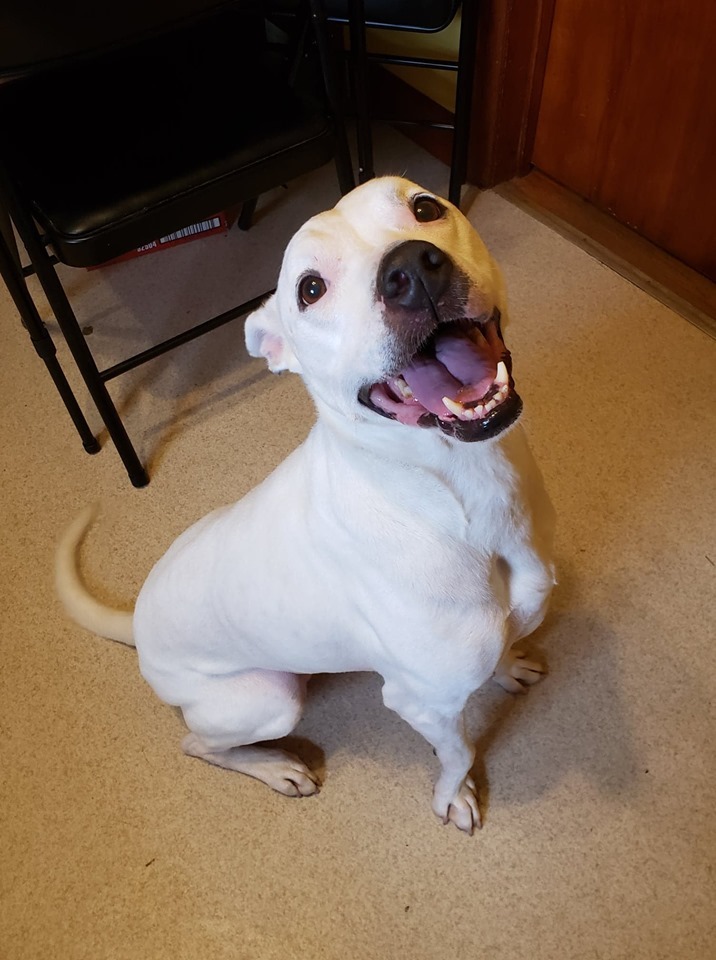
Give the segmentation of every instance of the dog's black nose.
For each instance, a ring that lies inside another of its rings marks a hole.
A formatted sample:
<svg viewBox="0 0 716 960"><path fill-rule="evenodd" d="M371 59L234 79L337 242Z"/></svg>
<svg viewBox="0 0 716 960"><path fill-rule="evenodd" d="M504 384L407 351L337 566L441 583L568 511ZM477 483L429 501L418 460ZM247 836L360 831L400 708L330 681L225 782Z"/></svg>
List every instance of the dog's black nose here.
<svg viewBox="0 0 716 960"><path fill-rule="evenodd" d="M423 309L435 304L448 287L452 276L453 264L449 257L432 243L420 240L408 240L392 248L384 257L378 269L378 293L387 303L414 310Z"/></svg>

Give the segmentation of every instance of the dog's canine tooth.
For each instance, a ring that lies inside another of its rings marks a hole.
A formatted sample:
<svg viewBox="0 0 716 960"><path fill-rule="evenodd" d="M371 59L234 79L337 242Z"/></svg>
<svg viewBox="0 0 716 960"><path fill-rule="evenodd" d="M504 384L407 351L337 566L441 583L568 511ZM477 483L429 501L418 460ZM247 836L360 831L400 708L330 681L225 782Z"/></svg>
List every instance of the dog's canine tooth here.
<svg viewBox="0 0 716 960"><path fill-rule="evenodd" d="M445 396L442 401L446 408L457 417L462 420L473 419L473 412L471 408L467 408L460 402Z"/></svg>
<svg viewBox="0 0 716 960"><path fill-rule="evenodd" d="M509 375L505 364L502 360L497 363L497 371L495 379L495 382L501 386L506 386L509 382Z"/></svg>

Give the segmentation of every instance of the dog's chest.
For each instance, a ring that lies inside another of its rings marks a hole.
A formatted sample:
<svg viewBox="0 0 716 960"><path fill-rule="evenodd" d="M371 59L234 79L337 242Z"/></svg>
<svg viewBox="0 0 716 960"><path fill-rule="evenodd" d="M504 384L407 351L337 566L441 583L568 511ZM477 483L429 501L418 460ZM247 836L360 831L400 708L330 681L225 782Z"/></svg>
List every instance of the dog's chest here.
<svg viewBox="0 0 716 960"><path fill-rule="evenodd" d="M439 501L441 509L435 511L442 521L445 534L462 542L467 549L476 550L483 556L502 552L505 538L511 538L526 519L524 498L522 494L523 478L509 447L503 444L497 445L452 444L445 455L437 460L433 471L441 486L440 495L435 497L436 508Z"/></svg>
<svg viewBox="0 0 716 960"><path fill-rule="evenodd" d="M391 597L403 588L414 598L421 591L423 597L468 594L489 579L494 560L502 555L506 539L514 535L521 512L515 470L510 460L498 447L478 452L473 445L439 446L433 455L416 464L377 460L340 476L322 503L331 502L333 515L330 524L332 545L372 580L374 575L390 586Z"/></svg>
<svg viewBox="0 0 716 960"><path fill-rule="evenodd" d="M452 478L451 489L456 505L463 517L462 539L467 547L487 555L503 552L505 539L513 536L518 518L522 512L517 490L516 479L510 470L501 465L495 470L460 473Z"/></svg>

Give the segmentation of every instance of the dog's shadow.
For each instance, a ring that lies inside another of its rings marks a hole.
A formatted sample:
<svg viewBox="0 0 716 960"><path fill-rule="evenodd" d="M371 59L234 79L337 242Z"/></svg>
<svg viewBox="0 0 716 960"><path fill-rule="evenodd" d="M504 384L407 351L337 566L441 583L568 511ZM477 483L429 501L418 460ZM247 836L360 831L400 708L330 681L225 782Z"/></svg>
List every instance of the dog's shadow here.
<svg viewBox="0 0 716 960"><path fill-rule="evenodd" d="M634 754L629 720L621 698L616 657L616 640L598 617L581 612L575 598L579 588L563 564L560 586L544 625L519 647L548 665L548 675L524 696L508 694L491 681L469 699L465 712L468 735L477 747L472 774L478 786L480 808L487 817L491 807L526 807L558 788L568 778L586 779L601 793L622 797L637 787L639 764ZM428 743L395 714L384 707L381 694L382 678L376 674L319 674L311 680L305 714L294 735L279 742L298 755L325 781L338 764L372 764L382 769L391 781L419 768L435 779L439 766Z"/></svg>
<svg viewBox="0 0 716 960"><path fill-rule="evenodd" d="M394 713L383 706L381 693L382 679L378 674L363 673L359 674L323 674L312 677L305 714L295 733L274 743L300 756L324 784L339 763L357 768L368 763L383 770L388 780L395 781L422 767L425 775L437 776L438 763L431 748L420 735ZM498 749L504 724L523 698L484 689L471 698L466 711L467 727L475 729L475 702L481 697L489 706L476 738L476 758L472 773L478 785L480 805L484 815L490 801L490 795L486 755L493 748Z"/></svg>

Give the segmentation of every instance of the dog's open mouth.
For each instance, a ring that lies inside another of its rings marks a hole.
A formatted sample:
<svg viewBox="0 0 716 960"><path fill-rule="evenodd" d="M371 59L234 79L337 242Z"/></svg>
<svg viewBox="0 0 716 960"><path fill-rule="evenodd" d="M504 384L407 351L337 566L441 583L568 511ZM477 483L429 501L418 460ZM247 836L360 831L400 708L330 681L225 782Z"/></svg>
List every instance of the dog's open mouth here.
<svg viewBox="0 0 716 960"><path fill-rule="evenodd" d="M496 309L487 320L462 319L439 324L405 367L388 380L364 386L359 393L360 402L382 415L404 424L438 428L461 441L477 441L493 437L513 424L522 412L522 401L514 390L511 356L503 341L500 326L500 312Z"/></svg>

